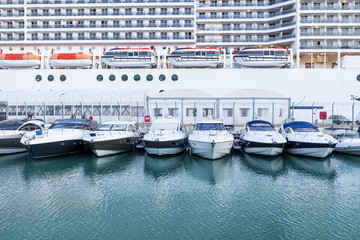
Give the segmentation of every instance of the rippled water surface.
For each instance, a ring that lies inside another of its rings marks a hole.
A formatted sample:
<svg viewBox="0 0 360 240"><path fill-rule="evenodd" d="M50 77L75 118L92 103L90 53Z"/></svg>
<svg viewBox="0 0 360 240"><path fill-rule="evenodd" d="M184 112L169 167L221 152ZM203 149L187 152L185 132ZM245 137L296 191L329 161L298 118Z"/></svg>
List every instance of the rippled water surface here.
<svg viewBox="0 0 360 240"><path fill-rule="evenodd" d="M142 152L136 152L101 158L97 158L89 153L54 158L38 161L33 160L26 154L20 154L0 157L0 239L360 239L360 157L335 154L324 160L317 160L287 155L271 159L235 152L231 156L215 161L206 160L185 154L171 157L156 157L147 155Z"/></svg>

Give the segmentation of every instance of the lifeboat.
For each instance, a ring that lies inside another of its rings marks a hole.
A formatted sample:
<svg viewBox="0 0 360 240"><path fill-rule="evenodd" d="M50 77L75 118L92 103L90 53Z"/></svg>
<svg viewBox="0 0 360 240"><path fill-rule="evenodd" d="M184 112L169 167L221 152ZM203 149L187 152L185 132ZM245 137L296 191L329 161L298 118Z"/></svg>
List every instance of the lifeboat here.
<svg viewBox="0 0 360 240"><path fill-rule="evenodd" d="M148 48L115 48L105 52L104 50L104 54L101 58L102 65L107 68L154 68L157 66L155 52Z"/></svg>
<svg viewBox="0 0 360 240"><path fill-rule="evenodd" d="M59 53L53 54L51 55L49 63L51 68L91 68L92 64L92 56L89 55L82 52L77 52L79 53Z"/></svg>
<svg viewBox="0 0 360 240"><path fill-rule="evenodd" d="M39 68L41 64L41 57L33 54L31 53L14 53L2 54L1 52L0 57L0 68Z"/></svg>
<svg viewBox="0 0 360 240"><path fill-rule="evenodd" d="M243 67L254 68L276 68L291 67L291 56L289 50L281 47L276 48L245 48L236 53L233 58L236 63Z"/></svg>
<svg viewBox="0 0 360 240"><path fill-rule="evenodd" d="M214 67L219 68L223 67L223 63L220 55L220 51L215 48L179 48L170 53L168 59L171 64L176 67L189 67L193 68L206 67Z"/></svg>

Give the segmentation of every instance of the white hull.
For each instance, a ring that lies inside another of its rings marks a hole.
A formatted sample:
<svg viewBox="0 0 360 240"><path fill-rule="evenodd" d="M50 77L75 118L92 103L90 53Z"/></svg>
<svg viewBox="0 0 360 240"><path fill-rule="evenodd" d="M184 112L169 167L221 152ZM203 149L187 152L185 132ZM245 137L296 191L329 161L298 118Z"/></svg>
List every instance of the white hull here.
<svg viewBox="0 0 360 240"><path fill-rule="evenodd" d="M283 152L283 148L273 147L244 147L243 150L247 153L262 155L273 156L281 154Z"/></svg>
<svg viewBox="0 0 360 240"><path fill-rule="evenodd" d="M177 61L173 58L169 58L169 60L170 64L176 67L192 67L196 68L205 67L210 67L214 68L222 66L222 62L218 61Z"/></svg>
<svg viewBox="0 0 360 240"><path fill-rule="evenodd" d="M96 149L98 150L92 150L92 151L96 156L101 157L109 155L113 155L125 152L128 152L124 150L100 150Z"/></svg>
<svg viewBox="0 0 360 240"><path fill-rule="evenodd" d="M330 147L326 148L286 148L283 150L291 154L308 156L310 157L323 158L327 157L329 155L333 152L334 148L329 148Z"/></svg>
<svg viewBox="0 0 360 240"><path fill-rule="evenodd" d="M90 59L50 59L50 66L53 68L90 68L92 65L92 60Z"/></svg>
<svg viewBox="0 0 360 240"><path fill-rule="evenodd" d="M245 61L240 57L234 57L235 62L242 66L246 67L263 68L279 68L287 66L290 66L290 62L288 61L276 61L272 60L264 61Z"/></svg>
<svg viewBox="0 0 360 240"><path fill-rule="evenodd" d="M340 152L338 153L343 153L355 155L360 155L360 139L358 138L353 138L355 139L348 138L350 139L340 139L335 147L335 151Z"/></svg>
<svg viewBox="0 0 360 240"><path fill-rule="evenodd" d="M158 155L160 156L165 155L171 155L180 153L184 151L184 147L168 148L155 148L145 147L145 151L149 154Z"/></svg>
<svg viewBox="0 0 360 240"><path fill-rule="evenodd" d="M231 149L233 144L233 140L229 141L220 142L212 141L202 141L190 140L189 138L189 145L192 149L192 153L207 159L217 159L227 155L230 154Z"/></svg>
<svg viewBox="0 0 360 240"><path fill-rule="evenodd" d="M36 59L29 59L27 60L0 60L0 68L39 68L41 64L41 61Z"/></svg>

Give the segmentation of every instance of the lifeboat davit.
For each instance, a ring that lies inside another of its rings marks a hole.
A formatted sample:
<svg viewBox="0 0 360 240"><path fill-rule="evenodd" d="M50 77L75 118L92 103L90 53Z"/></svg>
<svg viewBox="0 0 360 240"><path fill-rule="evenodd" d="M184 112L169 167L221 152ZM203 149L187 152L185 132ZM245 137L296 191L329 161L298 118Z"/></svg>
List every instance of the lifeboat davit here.
<svg viewBox="0 0 360 240"><path fill-rule="evenodd" d="M0 68L39 68L41 64L41 57L33 54L31 53L11 53L6 54L0 54Z"/></svg>
<svg viewBox="0 0 360 240"><path fill-rule="evenodd" d="M51 68L90 68L92 65L92 56L89 55L82 52L77 52L79 53L59 53L53 54L51 55L49 63Z"/></svg>

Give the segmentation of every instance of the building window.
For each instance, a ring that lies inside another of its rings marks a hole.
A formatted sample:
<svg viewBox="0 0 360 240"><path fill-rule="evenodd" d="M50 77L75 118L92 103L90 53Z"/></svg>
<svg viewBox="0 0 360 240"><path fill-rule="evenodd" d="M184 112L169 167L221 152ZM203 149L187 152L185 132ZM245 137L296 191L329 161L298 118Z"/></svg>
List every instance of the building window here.
<svg viewBox="0 0 360 240"><path fill-rule="evenodd" d="M223 108L223 116L226 117L233 117L233 108Z"/></svg>
<svg viewBox="0 0 360 240"><path fill-rule="evenodd" d="M197 115L197 109L195 108L186 108L186 117L196 117Z"/></svg>
<svg viewBox="0 0 360 240"><path fill-rule="evenodd" d="M154 116L157 117L162 117L162 108L154 108Z"/></svg>
<svg viewBox="0 0 360 240"><path fill-rule="evenodd" d="M243 117L248 117L250 114L250 108L241 108L239 109L240 111L240 116Z"/></svg>
<svg viewBox="0 0 360 240"><path fill-rule="evenodd" d="M175 117L179 116L179 108L169 108L168 111L168 116L172 116Z"/></svg>
<svg viewBox="0 0 360 240"><path fill-rule="evenodd" d="M212 116L213 116L214 110L213 112L213 108L203 108L203 117Z"/></svg>
<svg viewBox="0 0 360 240"><path fill-rule="evenodd" d="M258 117L267 117L269 114L269 109L267 108L258 108Z"/></svg>

